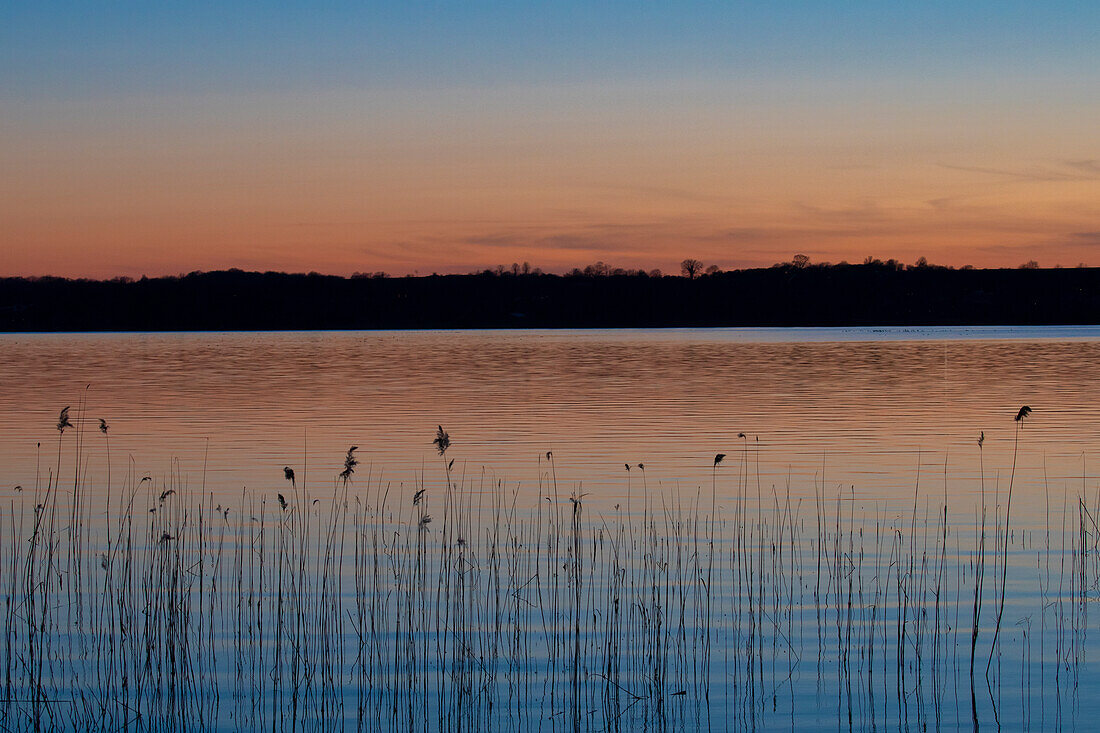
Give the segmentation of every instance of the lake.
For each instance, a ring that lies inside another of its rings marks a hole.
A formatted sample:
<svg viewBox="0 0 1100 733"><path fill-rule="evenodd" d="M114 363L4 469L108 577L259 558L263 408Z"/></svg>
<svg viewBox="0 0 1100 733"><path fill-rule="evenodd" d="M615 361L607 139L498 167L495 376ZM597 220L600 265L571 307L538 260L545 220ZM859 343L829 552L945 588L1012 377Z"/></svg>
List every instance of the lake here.
<svg viewBox="0 0 1100 733"><path fill-rule="evenodd" d="M1049 728L1084 724L1099 712L1088 611L1097 591L1100 428L1100 327L986 328L597 330L0 335L0 498L8 607L6 724L16 728L196 725L213 729L358 727L380 731L456 727L539 730L792 728L819 730L872 726ZM970 671L976 584L981 598L973 678ZM59 412L68 405L71 425L58 437ZM448 435L445 452L432 443L441 427ZM351 447L357 463L341 477Z"/></svg>
<svg viewBox="0 0 1100 733"><path fill-rule="evenodd" d="M268 491L281 487L285 464L318 481L331 481L349 445L395 485L411 485L424 467L439 463L431 444L437 424L451 433L456 464L468 475L487 475L531 488L540 472L539 456L553 450L561 480L581 486L594 502L609 506L625 497L625 464L644 462L649 480L671 491L690 492L710 480L710 463L717 452L732 454L744 447L743 432L759 454L765 481L803 491L823 468L829 485L855 485L859 495L873 500L910 496L918 465L930 475L947 463L953 482L969 491L977 472L977 437L984 430L986 460L998 467L1011 452L1015 413L1025 403L1036 410L1027 423L1021 469L1030 486L1046 466L1046 482L1057 488L1098 474L1088 461L1100 442L1100 328L1035 328L574 331L2 335L0 452L5 486L33 484L38 441L44 444L41 466L50 465L58 411L86 399L86 417L107 419L114 452L133 457L140 472L165 475L175 459L191 484L202 481L213 491L234 494L244 487ZM101 472L103 458L89 429L86 471Z"/></svg>

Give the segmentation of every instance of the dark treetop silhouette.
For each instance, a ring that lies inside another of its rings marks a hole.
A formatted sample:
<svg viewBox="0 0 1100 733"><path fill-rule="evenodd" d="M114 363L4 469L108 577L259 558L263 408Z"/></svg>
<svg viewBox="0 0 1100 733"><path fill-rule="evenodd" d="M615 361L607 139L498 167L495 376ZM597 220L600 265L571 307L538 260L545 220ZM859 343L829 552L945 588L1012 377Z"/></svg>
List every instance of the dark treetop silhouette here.
<svg viewBox="0 0 1100 733"><path fill-rule="evenodd" d="M553 275L504 271L465 275L414 277L344 277L231 270L150 279L97 281L54 278L0 278L0 331L369 329L378 328L779 326L1018 324L1100 324L1100 268L960 270L929 266L907 268L877 261L861 265L812 265L798 264L680 277L602 269L596 274Z"/></svg>

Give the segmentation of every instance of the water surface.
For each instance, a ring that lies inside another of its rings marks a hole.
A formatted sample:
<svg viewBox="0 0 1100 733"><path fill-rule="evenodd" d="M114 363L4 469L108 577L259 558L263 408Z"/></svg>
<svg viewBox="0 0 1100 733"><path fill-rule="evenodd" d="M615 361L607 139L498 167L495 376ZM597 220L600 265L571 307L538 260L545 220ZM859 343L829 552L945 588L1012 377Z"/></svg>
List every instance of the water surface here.
<svg viewBox="0 0 1100 733"><path fill-rule="evenodd" d="M919 728L1059 729L1080 726L1100 713L1092 603L1100 592L1100 488L1095 461L1100 448L1100 328L1048 328L371 332L0 335L0 516L7 599L3 660L13 681L0 721L12 729L188 726L221 730L368 729L621 730ZM980 599L975 675L969 673L975 591ZM439 425L451 435L445 456L431 443ZM73 427L58 435L58 412L68 404ZM362 463L339 478L349 447Z"/></svg>
<svg viewBox="0 0 1100 733"><path fill-rule="evenodd" d="M350 445L398 488L440 463L430 442L439 424L453 436L451 455L463 474L494 477L531 489L552 450L559 477L608 507L625 498L628 464L645 463L648 481L670 492L692 492L708 482L715 453L733 454L747 446L758 452L765 483L804 493L822 473L831 487L854 485L859 496L877 500L911 495L919 466L925 481L948 468L954 493L970 493L978 472L978 435L985 432L985 461L997 472L1012 453L1017 408L1026 404L1035 411L1024 427L1019 469L1027 508L1036 508L1036 495L1094 485L1100 433L1100 327L1031 328L987 327L911 329L748 329L581 331L479 331L0 335L0 456L0 491L30 484L54 464L57 414L67 404L87 419L83 471L94 476L105 470L105 448L92 419L106 418L115 455L132 456L139 471L160 476L179 470L189 482L223 494L281 488L283 466L290 465L307 480L330 483Z"/></svg>

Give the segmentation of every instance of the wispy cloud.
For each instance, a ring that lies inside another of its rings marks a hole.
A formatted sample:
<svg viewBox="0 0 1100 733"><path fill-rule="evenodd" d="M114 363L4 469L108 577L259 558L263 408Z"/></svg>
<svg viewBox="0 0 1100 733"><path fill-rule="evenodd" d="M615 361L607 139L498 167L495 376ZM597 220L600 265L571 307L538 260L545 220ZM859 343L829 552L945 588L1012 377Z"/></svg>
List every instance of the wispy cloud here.
<svg viewBox="0 0 1100 733"><path fill-rule="evenodd" d="M1064 165L1073 169L1078 170L1094 178L1100 178L1100 161L1093 159L1081 160L1067 160L1063 161Z"/></svg>
<svg viewBox="0 0 1100 733"><path fill-rule="evenodd" d="M563 231L555 231L548 227L524 227L467 236L460 239L460 244L483 248L506 250L531 249L546 251L562 250L581 252L604 252L613 254L638 251L640 243L650 238L655 231L665 231L668 225L660 222L643 223L596 223Z"/></svg>
<svg viewBox="0 0 1100 733"><path fill-rule="evenodd" d="M1078 244L1083 244L1089 246L1100 246L1100 231L1085 231L1083 232L1074 232L1070 233L1070 237Z"/></svg>
<svg viewBox="0 0 1100 733"><path fill-rule="evenodd" d="M1020 181L1037 182L1054 182L1100 180L1100 165L1094 160L1084 160L1070 161L1058 161L1057 166L1037 166L1015 169L960 165L941 163L940 167L951 170L981 174Z"/></svg>

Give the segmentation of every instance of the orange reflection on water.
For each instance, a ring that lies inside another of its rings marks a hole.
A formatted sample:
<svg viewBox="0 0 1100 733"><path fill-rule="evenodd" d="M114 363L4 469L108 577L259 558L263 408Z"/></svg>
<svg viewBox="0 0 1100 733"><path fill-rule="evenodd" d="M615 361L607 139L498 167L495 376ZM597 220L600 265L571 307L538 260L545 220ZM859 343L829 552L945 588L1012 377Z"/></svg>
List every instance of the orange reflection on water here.
<svg viewBox="0 0 1100 733"><path fill-rule="evenodd" d="M1027 403L1035 412L1022 426L1017 476L1019 515L1036 523L1049 495L1096 491L1094 456L1100 455L1099 331L1092 329L1035 332L966 330L909 331L778 331L717 329L673 331L533 331L54 335L4 336L0 370L0 495L44 480L57 464L57 411L71 403L74 423L85 417L80 471L93 490L106 480L106 445L93 420L108 420L115 468L132 455L136 472L162 478L177 469L187 487L235 497L243 489L272 493L284 489L283 466L316 485L331 483L349 446L360 446L359 485L371 476L410 494L420 477L439 482L443 467L430 442L441 423L452 437L456 471L470 488L490 488L498 478L532 496L550 479L545 453L552 450L560 490L588 492L590 506L612 506L642 487L642 472L624 467L644 462L646 490L666 500L688 502L710 487L713 456L728 454L717 474L719 502L734 502L751 473L751 487L807 498L823 485L825 494L852 493L863 506L901 511L919 495L942 498L946 484L949 501L970 504L979 488L978 434L985 431L984 468L989 490L1005 489L1011 462L1017 409ZM76 464L77 429L63 436L61 475L71 481Z"/></svg>

